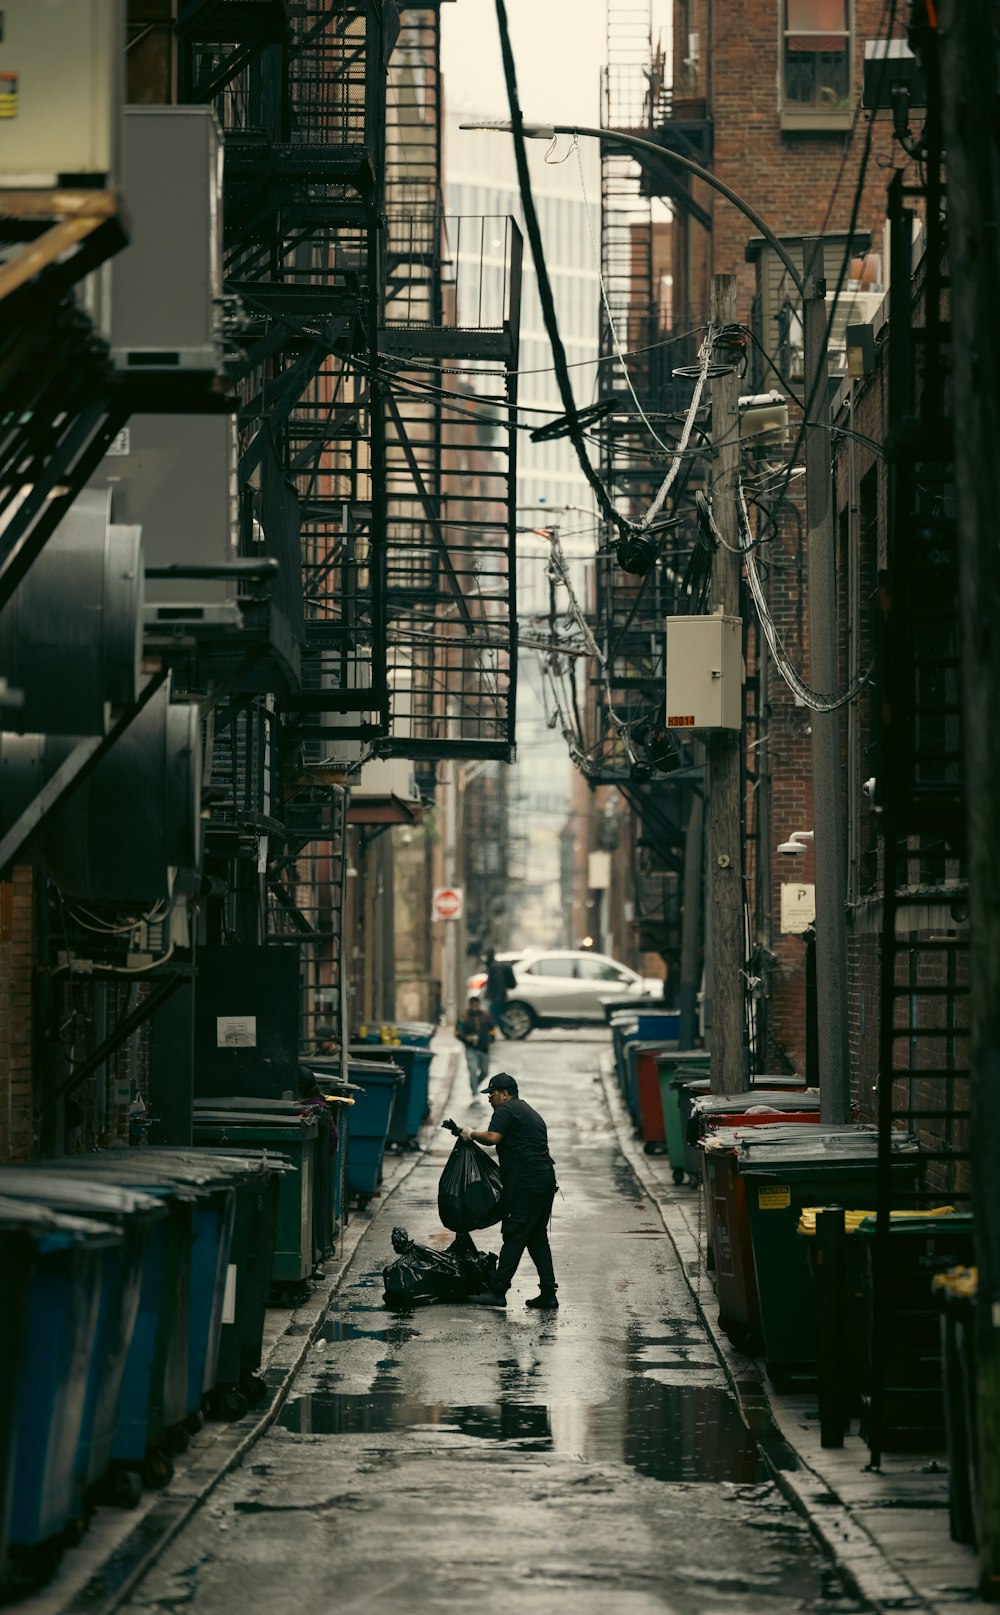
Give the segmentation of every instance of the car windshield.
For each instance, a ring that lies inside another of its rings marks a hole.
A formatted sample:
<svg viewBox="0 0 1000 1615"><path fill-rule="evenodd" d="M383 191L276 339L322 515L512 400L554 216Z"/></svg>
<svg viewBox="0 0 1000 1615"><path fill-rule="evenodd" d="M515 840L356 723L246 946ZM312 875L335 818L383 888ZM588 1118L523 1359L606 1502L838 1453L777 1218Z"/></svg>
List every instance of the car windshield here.
<svg viewBox="0 0 1000 1615"><path fill-rule="evenodd" d="M578 961L578 973L581 978L589 980L617 982L630 982L633 978L631 972L609 960L592 957L584 957Z"/></svg>

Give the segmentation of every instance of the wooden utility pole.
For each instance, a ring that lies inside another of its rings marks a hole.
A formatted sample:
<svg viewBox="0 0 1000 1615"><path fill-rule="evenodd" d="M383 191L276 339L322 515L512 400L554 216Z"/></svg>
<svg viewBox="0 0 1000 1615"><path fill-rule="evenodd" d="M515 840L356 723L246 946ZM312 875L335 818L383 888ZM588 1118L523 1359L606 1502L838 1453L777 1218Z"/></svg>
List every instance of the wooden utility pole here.
<svg viewBox="0 0 1000 1615"><path fill-rule="evenodd" d="M743 778L743 732L720 730L709 733L706 858L708 917L712 965L711 1088L714 1093L738 1092L745 1084L745 954L743 896L743 853L741 802ZM712 382L712 516L723 541L713 555L711 609L733 617L740 616L740 528L737 498L739 470L739 378L733 369ZM724 275L713 277L712 322L716 329L737 324L736 278Z"/></svg>
<svg viewBox="0 0 1000 1615"><path fill-rule="evenodd" d="M997 385L997 357L1000 352L1000 143L997 139L996 85L1000 59L1000 19L996 0L943 0L938 14L948 201L948 258L951 272L952 372L949 405L954 434L962 608L964 750L970 904L972 1125L969 1133L979 1282L977 1312L980 1590L983 1597L1000 1603L1000 1176L995 1165L1000 1138L1000 867L995 830L1000 792L1000 733L994 708L1000 681L1000 569L997 564L997 465L1000 460L1000 390Z"/></svg>

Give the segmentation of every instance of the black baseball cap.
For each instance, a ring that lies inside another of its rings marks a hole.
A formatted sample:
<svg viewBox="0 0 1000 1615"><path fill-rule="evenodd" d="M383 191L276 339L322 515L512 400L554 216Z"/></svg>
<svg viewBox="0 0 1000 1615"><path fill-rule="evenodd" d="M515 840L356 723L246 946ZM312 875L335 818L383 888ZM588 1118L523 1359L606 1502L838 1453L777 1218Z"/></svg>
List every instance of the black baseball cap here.
<svg viewBox="0 0 1000 1615"><path fill-rule="evenodd" d="M487 1093L495 1091L505 1091L517 1096L518 1092L518 1086L514 1077L507 1073L501 1072L492 1076L485 1090Z"/></svg>

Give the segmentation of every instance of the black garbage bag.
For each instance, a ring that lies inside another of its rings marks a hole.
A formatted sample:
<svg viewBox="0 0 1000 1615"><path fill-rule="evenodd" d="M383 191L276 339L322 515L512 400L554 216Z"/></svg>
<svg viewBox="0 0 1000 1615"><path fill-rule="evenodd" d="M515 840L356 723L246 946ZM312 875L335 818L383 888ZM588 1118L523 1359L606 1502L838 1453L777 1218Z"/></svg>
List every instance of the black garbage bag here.
<svg viewBox="0 0 1000 1615"><path fill-rule="evenodd" d="M387 1307L399 1309L441 1301L461 1301L487 1287L495 1274L497 1259L495 1253L478 1252L469 1234L461 1233L446 1251L437 1251L416 1244L409 1236L405 1228L397 1227L392 1232L392 1243L398 1258L383 1269L384 1303Z"/></svg>
<svg viewBox="0 0 1000 1615"><path fill-rule="evenodd" d="M502 1183L498 1167L476 1144L459 1137L441 1174L438 1192L438 1210L443 1225L456 1232L465 1232L490 1226L501 1220Z"/></svg>

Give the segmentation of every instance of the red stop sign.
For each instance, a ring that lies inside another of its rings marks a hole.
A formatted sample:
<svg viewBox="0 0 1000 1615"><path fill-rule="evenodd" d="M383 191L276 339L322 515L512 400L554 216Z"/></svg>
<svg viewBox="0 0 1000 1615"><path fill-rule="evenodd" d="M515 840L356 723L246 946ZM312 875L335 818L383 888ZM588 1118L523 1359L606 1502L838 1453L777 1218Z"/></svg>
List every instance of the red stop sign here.
<svg viewBox="0 0 1000 1615"><path fill-rule="evenodd" d="M442 918L456 918L460 916L463 908L463 893L459 890L451 888L440 888L435 891L433 901L435 913Z"/></svg>

